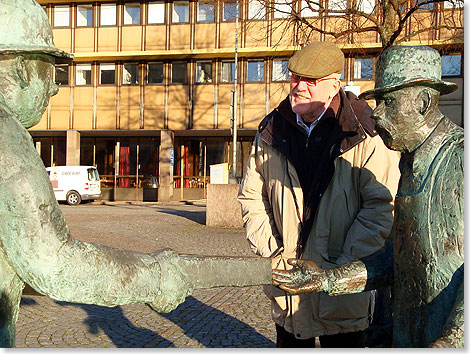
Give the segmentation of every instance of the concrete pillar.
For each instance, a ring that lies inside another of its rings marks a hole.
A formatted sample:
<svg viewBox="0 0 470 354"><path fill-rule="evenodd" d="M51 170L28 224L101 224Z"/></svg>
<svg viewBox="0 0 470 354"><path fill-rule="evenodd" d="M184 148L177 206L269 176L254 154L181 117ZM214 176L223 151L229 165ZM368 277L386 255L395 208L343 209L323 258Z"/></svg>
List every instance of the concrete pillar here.
<svg viewBox="0 0 470 354"><path fill-rule="evenodd" d="M173 175L174 153L173 147L174 143L174 132L170 130L162 130L161 133L160 149L159 158L159 176L160 178L158 192L158 200L163 202L170 201L173 195Z"/></svg>
<svg viewBox="0 0 470 354"><path fill-rule="evenodd" d="M66 165L80 165L80 135L79 131L75 130L67 130L66 141Z"/></svg>

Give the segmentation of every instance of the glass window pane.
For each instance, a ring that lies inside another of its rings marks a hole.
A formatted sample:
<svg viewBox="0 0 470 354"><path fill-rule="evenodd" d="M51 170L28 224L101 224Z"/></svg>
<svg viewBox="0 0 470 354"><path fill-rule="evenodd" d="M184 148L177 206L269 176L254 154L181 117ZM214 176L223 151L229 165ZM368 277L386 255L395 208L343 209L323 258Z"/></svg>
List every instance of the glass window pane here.
<svg viewBox="0 0 470 354"><path fill-rule="evenodd" d="M257 0L253 0L248 3L248 18L251 19L264 19L265 17L265 8L263 3Z"/></svg>
<svg viewBox="0 0 470 354"><path fill-rule="evenodd" d="M452 0L450 1L444 1L444 8L458 8L463 6L464 5L463 0Z"/></svg>
<svg viewBox="0 0 470 354"><path fill-rule="evenodd" d="M136 63L127 63L123 64L123 69L122 84L125 85L129 85L138 84L139 82L139 65Z"/></svg>
<svg viewBox="0 0 470 354"><path fill-rule="evenodd" d="M277 0L274 4L274 18L285 18L290 17L292 9L291 3L287 0Z"/></svg>
<svg viewBox="0 0 470 354"><path fill-rule="evenodd" d="M54 22L54 27L66 27L70 26L70 9L68 5L64 6L54 6L53 10Z"/></svg>
<svg viewBox="0 0 470 354"><path fill-rule="evenodd" d="M253 81L264 81L264 62L262 61L248 61L247 66L247 80L248 82Z"/></svg>
<svg viewBox="0 0 470 354"><path fill-rule="evenodd" d="M209 83L213 82L212 75L212 63L210 62L197 62L196 65L196 82L199 83Z"/></svg>
<svg viewBox="0 0 470 354"><path fill-rule="evenodd" d="M65 86L69 84L69 68L68 64L59 64L55 66L55 83L61 86Z"/></svg>
<svg viewBox="0 0 470 354"><path fill-rule="evenodd" d="M369 79L373 78L373 59L371 58L365 58L361 59L355 59L354 62L354 79Z"/></svg>
<svg viewBox="0 0 470 354"><path fill-rule="evenodd" d="M236 2L231 0L223 2L223 21L234 21L236 20L237 10Z"/></svg>
<svg viewBox="0 0 470 354"><path fill-rule="evenodd" d="M461 56L462 55L459 54L455 55L446 55L442 56L442 76L460 76L461 74Z"/></svg>
<svg viewBox="0 0 470 354"><path fill-rule="evenodd" d="M140 24L140 4L138 3L126 3L124 6L124 24L127 25L136 25Z"/></svg>
<svg viewBox="0 0 470 354"><path fill-rule="evenodd" d="M147 83L151 84L154 83L163 83L163 63L159 62L155 62L153 63L149 63L147 67Z"/></svg>
<svg viewBox="0 0 470 354"><path fill-rule="evenodd" d="M172 63L172 83L187 83L187 66L186 62L174 62L176 63Z"/></svg>
<svg viewBox="0 0 470 354"><path fill-rule="evenodd" d="M338 15L342 15L347 8L347 0L328 0L328 9L336 12L333 13L333 14Z"/></svg>
<svg viewBox="0 0 470 354"><path fill-rule="evenodd" d="M221 82L223 83L234 82L235 74L235 65L234 61L226 61L222 62Z"/></svg>
<svg viewBox="0 0 470 354"><path fill-rule="evenodd" d="M375 0L359 0L358 4L358 8L360 12L361 11L365 13L372 13L375 7Z"/></svg>
<svg viewBox="0 0 470 354"><path fill-rule="evenodd" d="M116 25L116 5L114 4L101 4L100 9L100 25Z"/></svg>
<svg viewBox="0 0 470 354"><path fill-rule="evenodd" d="M183 1L175 1L173 4L173 9L172 22L175 23L184 23L189 22L189 2Z"/></svg>
<svg viewBox="0 0 470 354"><path fill-rule="evenodd" d="M197 17L197 21L200 22L210 22L214 21L214 4L212 3L198 3Z"/></svg>
<svg viewBox="0 0 470 354"><path fill-rule="evenodd" d="M319 16L319 11L318 13L319 8L320 8L318 3L310 1L302 0L301 5L301 16L304 17L315 17Z"/></svg>
<svg viewBox="0 0 470 354"><path fill-rule="evenodd" d="M289 81L289 75L287 66L288 60L286 59L277 59L273 61L272 81Z"/></svg>
<svg viewBox="0 0 470 354"><path fill-rule="evenodd" d="M76 85L91 85L91 76L92 78L91 71L91 64L77 64L76 67Z"/></svg>
<svg viewBox="0 0 470 354"><path fill-rule="evenodd" d="M92 26L93 24L93 7L90 3L86 5L77 5L77 26L80 27Z"/></svg>
<svg viewBox="0 0 470 354"><path fill-rule="evenodd" d="M151 24L161 24L165 23L165 3L163 2L152 2L148 4L148 23Z"/></svg>
<svg viewBox="0 0 470 354"><path fill-rule="evenodd" d="M99 84L114 84L115 82L115 65L114 63L106 64L102 64L104 63L100 64L100 77Z"/></svg>

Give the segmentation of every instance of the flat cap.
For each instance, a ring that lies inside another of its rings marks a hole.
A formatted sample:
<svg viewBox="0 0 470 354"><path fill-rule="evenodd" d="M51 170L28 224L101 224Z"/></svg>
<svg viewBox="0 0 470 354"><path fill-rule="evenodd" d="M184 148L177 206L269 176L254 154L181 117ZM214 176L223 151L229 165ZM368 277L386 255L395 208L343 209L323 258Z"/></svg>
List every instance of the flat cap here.
<svg viewBox="0 0 470 354"><path fill-rule="evenodd" d="M344 54L334 43L325 41L314 41L295 53L288 61L288 68L291 72L301 76L316 79L324 77L334 73L342 73L344 69Z"/></svg>

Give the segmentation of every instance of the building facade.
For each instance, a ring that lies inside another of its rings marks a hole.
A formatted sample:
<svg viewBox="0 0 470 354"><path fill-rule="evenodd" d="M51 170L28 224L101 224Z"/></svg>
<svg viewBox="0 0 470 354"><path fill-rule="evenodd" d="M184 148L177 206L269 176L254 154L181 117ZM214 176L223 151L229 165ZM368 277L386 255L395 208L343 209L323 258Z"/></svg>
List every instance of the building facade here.
<svg viewBox="0 0 470 354"><path fill-rule="evenodd" d="M56 165L95 165L102 178L103 199L132 200L156 201L204 198L212 164L228 163L231 169L233 157L231 118L233 109L235 72L237 71L237 110L236 177L241 178L255 132L260 120L280 103L288 94L287 60L298 47L286 22L286 4L275 4L271 11L254 0L239 0L239 17L235 0L189 1L81 1L39 0L51 22L56 46L75 55L72 64L55 66L54 78L60 86L59 93L52 98L41 122L29 130L46 167ZM440 29L413 38L407 43L430 45L443 52L443 76L459 85L458 91L441 99L441 110L457 123L463 125L462 93L463 89L463 41L454 41L448 30ZM373 88L375 61L381 47L377 34L353 38L340 45L347 58L342 82L358 92ZM310 10L304 16L312 21L322 21L326 29L334 24L334 18L322 19L321 14ZM423 15L433 12L439 22L448 10L443 2L423 11ZM314 40L329 40L327 35L319 34ZM235 71L235 51L238 63ZM350 0L344 5L353 6ZM408 32L414 27L410 22Z"/></svg>

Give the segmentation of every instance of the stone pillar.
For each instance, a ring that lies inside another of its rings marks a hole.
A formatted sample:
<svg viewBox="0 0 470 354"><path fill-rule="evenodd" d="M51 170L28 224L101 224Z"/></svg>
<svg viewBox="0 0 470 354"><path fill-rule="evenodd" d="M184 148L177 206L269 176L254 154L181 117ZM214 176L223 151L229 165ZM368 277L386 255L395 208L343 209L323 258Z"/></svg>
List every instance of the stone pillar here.
<svg viewBox="0 0 470 354"><path fill-rule="evenodd" d="M70 166L71 165L80 165L80 135L79 131L75 130L67 130L66 141L66 165Z"/></svg>
<svg viewBox="0 0 470 354"><path fill-rule="evenodd" d="M162 130L161 133L160 149L159 158L159 176L160 178L158 192L158 200L163 202L170 201L173 195L173 175L174 153L173 147L174 145L174 132L170 130Z"/></svg>

